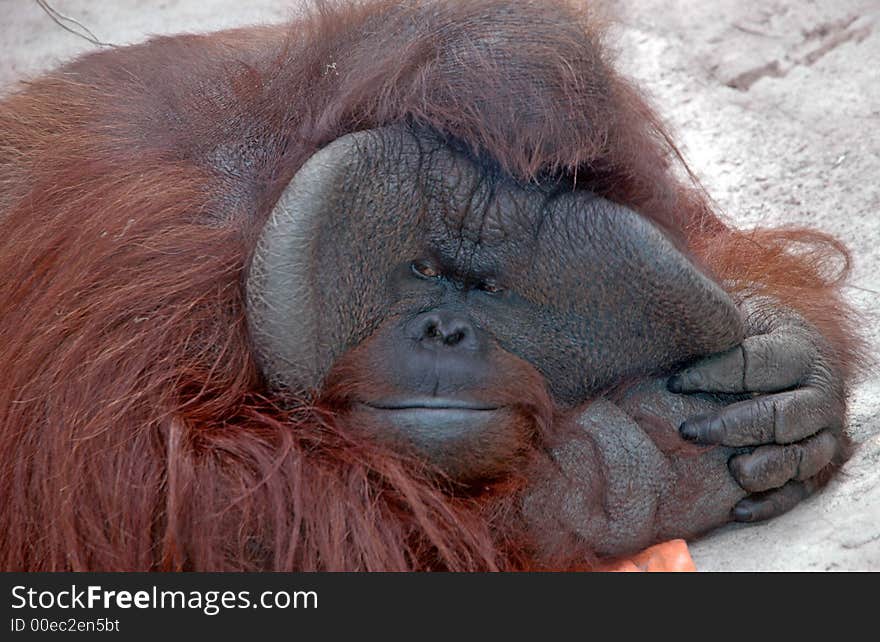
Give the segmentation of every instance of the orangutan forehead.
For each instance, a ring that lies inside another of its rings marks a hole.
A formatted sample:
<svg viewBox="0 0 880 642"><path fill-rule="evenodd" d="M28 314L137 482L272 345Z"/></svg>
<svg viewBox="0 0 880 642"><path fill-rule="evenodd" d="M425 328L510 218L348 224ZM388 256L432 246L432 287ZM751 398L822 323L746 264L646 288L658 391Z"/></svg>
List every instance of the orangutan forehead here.
<svg viewBox="0 0 880 642"><path fill-rule="evenodd" d="M556 194L552 187L520 183L502 171L492 159L473 155L469 150L432 132L421 132L401 128L382 131L383 138L374 144L368 144L361 150L366 176L373 178L367 192L377 196L364 199L363 192L357 196L359 213L367 221L392 223L398 227L408 227L419 241L426 242L446 257L469 255L482 249L502 251L512 243L522 252L529 243L534 243L549 217L558 217L563 214L551 206ZM387 218L388 210L395 212L395 221ZM376 211L377 204L385 211Z"/></svg>

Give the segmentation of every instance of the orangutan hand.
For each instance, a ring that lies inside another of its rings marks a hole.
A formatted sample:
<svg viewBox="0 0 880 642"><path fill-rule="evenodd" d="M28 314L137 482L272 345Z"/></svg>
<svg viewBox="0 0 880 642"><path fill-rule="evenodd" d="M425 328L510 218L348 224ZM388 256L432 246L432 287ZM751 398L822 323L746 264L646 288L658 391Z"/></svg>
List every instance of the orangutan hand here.
<svg viewBox="0 0 880 642"><path fill-rule="evenodd" d="M807 496L819 485L817 475L836 459L840 459L846 449L846 438L843 432L846 412L844 378L833 366L828 341L797 312L782 308L769 299L755 297L744 304L748 333L742 344L726 352L709 357L676 374L668 382L669 391L680 393L724 393L753 395L748 399L728 405L719 410L689 418L680 425L680 433L685 439L702 444L718 444L732 447L755 446L750 452L733 456L730 461L731 472L743 489L756 494L743 499L734 509L734 519L747 522L764 520L785 512Z"/></svg>

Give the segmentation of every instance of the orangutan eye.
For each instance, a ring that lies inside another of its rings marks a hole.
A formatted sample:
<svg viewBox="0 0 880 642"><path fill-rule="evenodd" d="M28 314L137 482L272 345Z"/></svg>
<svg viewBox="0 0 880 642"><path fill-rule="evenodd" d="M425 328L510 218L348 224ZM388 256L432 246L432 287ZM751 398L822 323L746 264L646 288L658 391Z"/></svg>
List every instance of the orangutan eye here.
<svg viewBox="0 0 880 642"><path fill-rule="evenodd" d="M479 289L484 292L490 294L501 294L505 291L504 288L495 283L491 282L484 282L480 284Z"/></svg>
<svg viewBox="0 0 880 642"><path fill-rule="evenodd" d="M421 278L431 279L440 278L440 271L426 261L415 261L411 264L411 268L414 273Z"/></svg>

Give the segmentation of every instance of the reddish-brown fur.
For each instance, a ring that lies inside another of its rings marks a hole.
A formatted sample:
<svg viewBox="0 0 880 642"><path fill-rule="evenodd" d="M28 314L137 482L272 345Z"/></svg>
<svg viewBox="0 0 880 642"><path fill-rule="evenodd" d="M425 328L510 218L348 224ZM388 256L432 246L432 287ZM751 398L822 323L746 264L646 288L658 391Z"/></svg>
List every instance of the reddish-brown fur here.
<svg viewBox="0 0 880 642"><path fill-rule="evenodd" d="M598 34L584 15L560 2L521 2L514 13L533 18L487 35L479 18L502 14L509 1L441 2L432 13L393 2L321 8L290 26L156 40L145 46L102 52L29 84L0 103L0 451L0 568L5 570L492 569L535 568L545 562L517 527L515 494L525 478L509 480L475 496L450 494L412 465L340 427L331 407L301 398L293 408L265 394L248 347L241 282L255 235L284 186L312 152L345 133L411 118L467 141L524 181L564 172L575 185L628 204L663 227L724 283L771 293L815 323L833 346L837 366L850 378L859 349L840 293L846 250L822 234L804 230L738 232L721 223L702 191L677 177L683 165L658 118L639 93L602 58ZM456 66L438 63L448 43L489 42L509 52L505 65L478 47L459 47ZM579 564L590 551L572 550L561 566Z"/></svg>

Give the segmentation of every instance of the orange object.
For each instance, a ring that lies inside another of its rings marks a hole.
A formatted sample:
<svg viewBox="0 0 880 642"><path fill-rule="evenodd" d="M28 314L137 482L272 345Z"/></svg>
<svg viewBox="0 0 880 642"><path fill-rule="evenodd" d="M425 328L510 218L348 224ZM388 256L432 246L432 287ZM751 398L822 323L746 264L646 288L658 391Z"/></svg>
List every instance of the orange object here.
<svg viewBox="0 0 880 642"><path fill-rule="evenodd" d="M676 539L653 546L628 559L618 561L598 569L603 572L695 572L696 568L685 541L680 539Z"/></svg>

